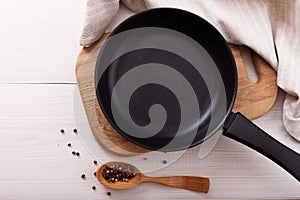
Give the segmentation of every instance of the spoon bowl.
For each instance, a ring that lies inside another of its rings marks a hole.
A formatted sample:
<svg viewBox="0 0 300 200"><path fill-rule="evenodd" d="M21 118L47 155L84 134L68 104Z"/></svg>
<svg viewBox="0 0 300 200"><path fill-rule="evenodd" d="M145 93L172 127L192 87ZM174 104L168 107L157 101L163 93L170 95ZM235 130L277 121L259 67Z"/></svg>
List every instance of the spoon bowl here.
<svg viewBox="0 0 300 200"><path fill-rule="evenodd" d="M143 174L134 166L130 164L122 162L109 162L104 164L99 167L96 173L96 176L100 183L107 187L114 189L129 189L134 187L138 185L142 182L142 178ZM106 167L110 167L116 165L121 165L119 164L125 165L130 167L134 170L135 174L135 176L127 182L124 181L110 182L104 178L103 173Z"/></svg>
<svg viewBox="0 0 300 200"><path fill-rule="evenodd" d="M187 176L179 176L157 177L150 177L146 176L142 173L134 166L130 164L122 162L109 162L100 166L96 172L96 176L100 183L107 187L114 189L118 189L120 190L133 188L143 182L153 182L169 186L205 193L208 193L210 183L209 179L205 177ZM128 173L128 168L132 172L130 172L133 177L129 178L116 178L117 180L115 182L115 177L112 182L111 175L112 173L114 177L116 176ZM107 174L110 174L108 179ZM104 170L108 170L107 172Z"/></svg>

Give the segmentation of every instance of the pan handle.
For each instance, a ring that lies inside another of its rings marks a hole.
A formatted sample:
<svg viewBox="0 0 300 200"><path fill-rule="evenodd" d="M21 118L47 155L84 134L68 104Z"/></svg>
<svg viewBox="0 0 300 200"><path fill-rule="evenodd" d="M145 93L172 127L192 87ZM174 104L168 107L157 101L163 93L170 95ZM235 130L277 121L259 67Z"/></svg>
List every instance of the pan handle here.
<svg viewBox="0 0 300 200"><path fill-rule="evenodd" d="M300 154L287 147L270 136L241 114L239 113L231 113L227 119L224 125L224 130L223 135L224 135L241 143L246 145L267 157L276 163L283 168L293 176L300 182Z"/></svg>

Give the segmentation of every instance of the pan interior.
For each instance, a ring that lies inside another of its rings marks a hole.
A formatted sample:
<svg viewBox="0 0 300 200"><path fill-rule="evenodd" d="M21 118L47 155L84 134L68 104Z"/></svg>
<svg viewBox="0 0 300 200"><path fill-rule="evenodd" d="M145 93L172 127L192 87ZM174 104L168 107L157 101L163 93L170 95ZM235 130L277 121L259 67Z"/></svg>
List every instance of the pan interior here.
<svg viewBox="0 0 300 200"><path fill-rule="evenodd" d="M224 68L226 63L216 59L216 55L220 50L227 51L222 45L215 49L215 42L208 46L206 41L202 43L204 37L201 32L197 35L201 40L197 40L182 29L181 31L169 27L159 26L129 27L124 21L112 34L104 45L98 57L95 75L96 93L100 106L111 125L123 136L136 144L153 150L168 151L182 150L200 143L221 127L231 105L228 101L228 95L233 99L233 95L228 94L228 84L224 83L224 70L220 70L220 67ZM130 25L135 21L133 17L133 21L127 20ZM121 30L127 26L129 30Z"/></svg>

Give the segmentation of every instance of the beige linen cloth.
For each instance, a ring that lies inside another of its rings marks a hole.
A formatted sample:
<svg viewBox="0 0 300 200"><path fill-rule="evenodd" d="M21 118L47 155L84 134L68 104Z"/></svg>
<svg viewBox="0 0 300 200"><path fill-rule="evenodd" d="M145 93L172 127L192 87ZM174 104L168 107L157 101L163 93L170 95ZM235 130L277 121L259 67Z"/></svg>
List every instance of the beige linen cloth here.
<svg viewBox="0 0 300 200"><path fill-rule="evenodd" d="M283 119L284 125L288 132L300 142L300 40L300 0L121 0L125 5L134 12L138 12L152 8L163 7L174 7L190 11L202 17L214 25L222 34L229 43L242 44L248 46L264 58L277 72L277 85L287 93L283 107ZM84 27L80 42L83 46L87 47L100 38L107 28L118 11L119 7L119 0L87 0L86 16Z"/></svg>

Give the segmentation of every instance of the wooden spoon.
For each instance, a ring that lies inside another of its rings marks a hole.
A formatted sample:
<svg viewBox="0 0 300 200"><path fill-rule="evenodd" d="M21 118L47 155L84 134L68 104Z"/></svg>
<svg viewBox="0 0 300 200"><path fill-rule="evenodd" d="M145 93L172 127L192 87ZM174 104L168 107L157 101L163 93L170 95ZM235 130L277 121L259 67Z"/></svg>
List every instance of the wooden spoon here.
<svg viewBox="0 0 300 200"><path fill-rule="evenodd" d="M204 177L186 176L180 176L158 177L150 177L146 176L139 171L136 167L130 164L121 162L109 162L104 164L99 167L96 173L96 176L100 183L107 187L114 189L129 189L134 187L138 185L143 182L153 182L158 183L169 186L195 191L206 193L208 193L210 183L209 179ZM126 168L130 167L134 171L135 175L133 178L127 180L127 182L125 181L110 182L104 178L103 174L106 167L108 167L112 168L113 165L118 165L118 166L122 165L126 167Z"/></svg>

